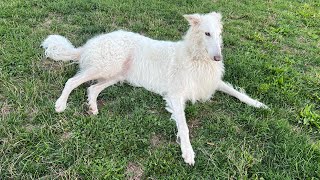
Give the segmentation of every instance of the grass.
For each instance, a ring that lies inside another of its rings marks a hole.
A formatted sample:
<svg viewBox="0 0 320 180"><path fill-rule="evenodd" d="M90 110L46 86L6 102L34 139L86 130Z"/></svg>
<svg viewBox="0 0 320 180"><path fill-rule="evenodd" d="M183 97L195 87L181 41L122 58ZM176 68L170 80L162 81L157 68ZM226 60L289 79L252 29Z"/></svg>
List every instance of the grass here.
<svg viewBox="0 0 320 180"><path fill-rule="evenodd" d="M237 1L168 1L147 1L137 0L121 1L101 0L57 1L35 0L30 1L12 0L5 0L0 2L0 128L0 179L121 179L125 178L162 179L320 179L320 173L320 72L320 20L320 5L317 1L297 0L251 1L247 0ZM211 11L219 11L223 13L224 29L224 52L226 71L225 80L245 89L249 95L262 101L271 107L270 111L261 110L250 107L229 96L218 92L211 101L203 103L188 104L186 111L193 146L196 153L196 163L194 167L187 166L181 157L179 145L175 143L177 130L173 121L169 120L170 114L164 110L164 103L161 97L143 89L121 84L108 88L99 96L100 114L92 117L86 113L86 84L77 89L71 94L67 110L59 114L54 112L54 102L60 94L66 80L76 73L77 68L76 64L58 63L44 59L42 50L39 46L45 37L50 34L59 34L67 36L77 47L94 35L119 29L124 29L144 34L155 39L178 41L188 28L182 14L197 12L205 13Z"/></svg>

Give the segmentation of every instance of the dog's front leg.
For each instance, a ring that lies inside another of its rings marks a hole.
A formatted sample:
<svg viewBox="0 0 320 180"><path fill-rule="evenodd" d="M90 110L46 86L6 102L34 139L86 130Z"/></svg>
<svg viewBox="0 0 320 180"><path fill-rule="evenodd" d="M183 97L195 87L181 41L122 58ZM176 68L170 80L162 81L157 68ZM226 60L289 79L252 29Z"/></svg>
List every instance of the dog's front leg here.
<svg viewBox="0 0 320 180"><path fill-rule="evenodd" d="M170 98L165 98L167 102L167 110L172 113L172 114L171 118L175 120L177 125L178 132L178 136L180 139L180 143L182 154L183 159L184 157L184 161L190 165L194 165L195 161L194 162L195 154L192 148L189 137L189 130L186 121L184 110L185 105L185 101L181 98L177 97L168 97Z"/></svg>
<svg viewBox="0 0 320 180"><path fill-rule="evenodd" d="M259 108L263 108L268 109L268 106L254 99L253 99L243 92L238 91L233 88L231 84L221 81L220 82L218 88L218 90L228 94L237 98L241 101L251 106L253 106Z"/></svg>

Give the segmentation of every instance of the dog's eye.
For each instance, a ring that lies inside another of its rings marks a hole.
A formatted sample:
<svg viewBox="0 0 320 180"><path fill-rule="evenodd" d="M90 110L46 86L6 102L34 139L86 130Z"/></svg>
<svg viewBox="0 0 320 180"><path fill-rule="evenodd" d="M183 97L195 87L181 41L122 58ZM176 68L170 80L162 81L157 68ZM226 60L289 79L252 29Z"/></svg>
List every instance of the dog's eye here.
<svg viewBox="0 0 320 180"><path fill-rule="evenodd" d="M208 32L205 32L205 35L210 37L212 35Z"/></svg>

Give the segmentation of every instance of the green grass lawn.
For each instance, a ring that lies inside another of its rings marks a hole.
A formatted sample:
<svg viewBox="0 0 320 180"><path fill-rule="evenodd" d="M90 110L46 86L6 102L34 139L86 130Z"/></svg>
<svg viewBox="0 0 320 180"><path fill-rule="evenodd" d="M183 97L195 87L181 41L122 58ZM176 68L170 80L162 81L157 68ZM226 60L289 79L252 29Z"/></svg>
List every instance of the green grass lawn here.
<svg viewBox="0 0 320 180"><path fill-rule="evenodd" d="M258 1L244 0L219 1L215 0L176 1L138 0L121 1L107 0L50 1L44 0L1 0L0 5L0 173L0 179L97 179L121 179L125 178L160 179L320 179L320 3L315 1L291 0ZM45 59L40 44L50 34L62 34L77 46L82 45L88 39L95 35L120 29L137 32L156 39L178 41L189 26L181 15L194 12L205 13L217 10L223 14L224 28L223 36L224 42L225 80L246 90L249 95L260 100L269 106L270 110L261 110L250 107L229 96L219 92L208 102L187 105L186 114L191 134L191 140L196 156L196 164L192 168L183 162L179 145L175 142L177 130L168 112L164 109L165 104L161 97L143 89L121 84L105 89L99 96L100 115L92 116L87 114L86 97L86 89L90 83L81 86L74 91L69 98L67 110L60 114L54 112L54 103L60 94L65 82L77 72L77 64L55 62Z"/></svg>

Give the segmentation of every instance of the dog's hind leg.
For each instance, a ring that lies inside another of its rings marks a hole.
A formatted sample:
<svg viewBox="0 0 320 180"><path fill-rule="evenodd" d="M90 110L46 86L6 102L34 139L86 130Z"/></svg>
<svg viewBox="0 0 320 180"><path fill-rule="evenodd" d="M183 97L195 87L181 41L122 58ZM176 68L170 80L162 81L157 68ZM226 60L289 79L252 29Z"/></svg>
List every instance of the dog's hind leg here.
<svg viewBox="0 0 320 180"><path fill-rule="evenodd" d="M87 91L88 93L88 98L89 112L95 115L98 114L97 102L97 98L99 94L101 91L109 86L111 86L122 80L121 78L113 78L111 79L107 79L99 80L98 83L90 86Z"/></svg>
<svg viewBox="0 0 320 180"><path fill-rule="evenodd" d="M185 162L190 165L194 165L195 161L194 162L195 154L191 145L189 137L189 130L186 121L184 110L185 103L183 99L178 97L166 97L165 99L167 103L167 110L172 113L172 114L171 118L175 120L177 125L178 132L178 136L180 139L180 144L182 153L182 157L183 157Z"/></svg>
<svg viewBox="0 0 320 180"><path fill-rule="evenodd" d="M65 110L67 102L69 95L72 91L74 89L83 83L89 81L89 80L93 80L98 78L96 71L92 70L86 70L80 72L73 77L69 79L66 83L61 95L57 100L55 104L55 108L56 112L61 112Z"/></svg>
<svg viewBox="0 0 320 180"><path fill-rule="evenodd" d="M228 94L235 97L241 101L251 106L253 106L259 108L263 108L268 109L268 106L258 101L253 99L247 95L243 92L238 91L233 88L231 84L226 83L222 81L220 81L219 85L218 90Z"/></svg>

